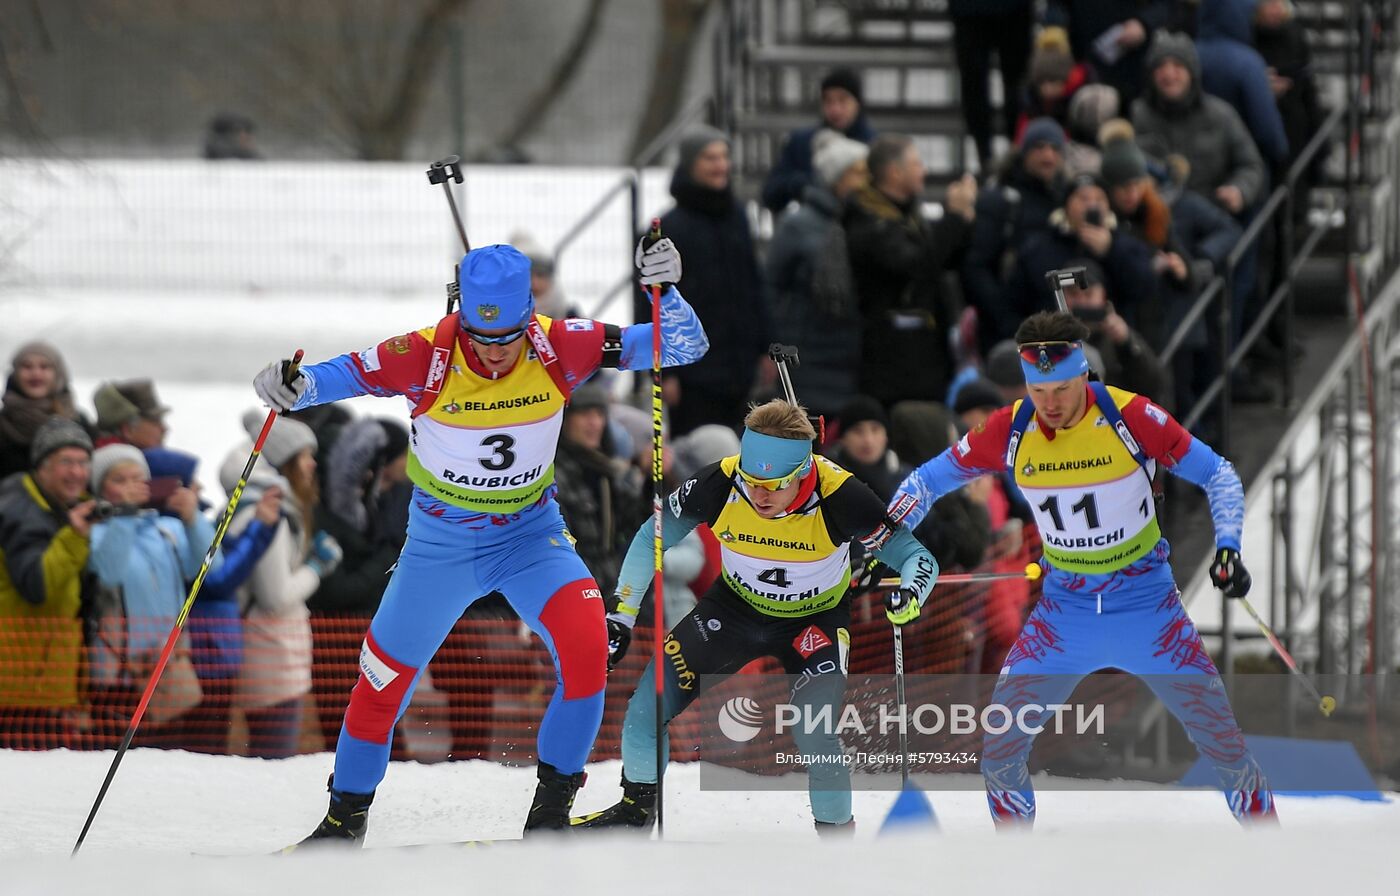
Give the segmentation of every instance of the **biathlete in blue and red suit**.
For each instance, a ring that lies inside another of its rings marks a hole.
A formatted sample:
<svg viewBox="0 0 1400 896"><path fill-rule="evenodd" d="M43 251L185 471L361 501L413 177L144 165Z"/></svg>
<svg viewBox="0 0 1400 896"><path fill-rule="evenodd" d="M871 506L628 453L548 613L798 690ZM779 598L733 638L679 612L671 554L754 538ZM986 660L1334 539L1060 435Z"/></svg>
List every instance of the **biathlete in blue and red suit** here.
<svg viewBox="0 0 1400 896"><path fill-rule="evenodd" d="M539 727L538 787L524 829L564 827L603 713L608 654L603 601L597 584L575 551L555 499L554 460L565 405L572 391L601 367L635 370L651 367L652 324L618 327L587 319L552 320L534 311L528 258L508 245L471 250L459 264L460 314L356 353L301 368L289 386L283 383L290 362L272 363L254 380L259 396L276 410L293 410L359 395L406 396L413 419L407 470L414 487L404 548L362 646L360 668L337 743L329 811L310 839L335 838L359 844L366 830L368 806L386 771L395 721L406 709L419 676L465 609L482 596L499 591L549 649L558 684ZM699 319L675 287L662 293L663 365L678 366L698 360L709 347ZM643 285L671 284L680 279L681 257L668 239L636 254Z"/></svg>
<svg viewBox="0 0 1400 896"><path fill-rule="evenodd" d="M1145 397L1089 381L1082 342L1089 334L1084 325L1066 312L1043 312L1025 320L1016 333L1029 397L997 412L953 446L914 471L898 489L889 516L913 528L940 496L982 475L1010 469L1033 510L1043 543L1044 592L1005 660L991 701L1017 713L1022 707L1062 705L1084 675L1110 667L1141 676L1184 727L1199 752L1213 764L1232 813L1241 821L1275 817L1274 801L1262 771L1246 747L1218 673L1178 596L1156 514L1152 479L1158 464L1206 491L1215 530L1216 552L1210 580L1229 597L1244 597L1251 583L1239 555L1244 506L1242 486L1232 465ZM1028 711L1024 724L1012 724L1006 733L984 735L982 767L991 812L996 823L1030 823L1035 817L1035 799L1026 765L1035 732L1050 713Z"/></svg>

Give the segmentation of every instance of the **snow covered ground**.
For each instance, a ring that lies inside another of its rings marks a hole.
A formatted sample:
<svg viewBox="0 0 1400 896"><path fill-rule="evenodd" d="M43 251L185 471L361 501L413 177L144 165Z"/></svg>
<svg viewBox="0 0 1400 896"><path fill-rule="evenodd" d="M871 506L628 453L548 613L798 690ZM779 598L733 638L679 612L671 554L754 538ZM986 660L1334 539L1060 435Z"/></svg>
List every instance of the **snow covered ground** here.
<svg viewBox="0 0 1400 896"><path fill-rule="evenodd" d="M1054 894L1267 893L1377 894L1393 884L1393 846L1400 834L1400 802L1360 802L1344 798L1280 798L1281 829L1243 832L1230 818L1218 793L1174 790L1117 792L1043 791L1039 824L1032 836L995 836L979 790L930 793L941 826L891 839L876 835L895 793L856 792L857 836L849 843L820 842L811 827L805 792L700 792L696 765L673 765L667 777L667 841L658 843L604 837L462 849L455 847L273 857L261 855L302 837L321 817L330 755L316 754L275 761L137 749L126 756L79 857L67 858L113 753L0 753L0 894L201 894L356 893L600 893L839 893L985 892L990 887ZM533 788L533 771L475 762L428 765L394 763L373 809L368 847L517 835ZM589 811L615 801L618 764L596 764L576 808Z"/></svg>

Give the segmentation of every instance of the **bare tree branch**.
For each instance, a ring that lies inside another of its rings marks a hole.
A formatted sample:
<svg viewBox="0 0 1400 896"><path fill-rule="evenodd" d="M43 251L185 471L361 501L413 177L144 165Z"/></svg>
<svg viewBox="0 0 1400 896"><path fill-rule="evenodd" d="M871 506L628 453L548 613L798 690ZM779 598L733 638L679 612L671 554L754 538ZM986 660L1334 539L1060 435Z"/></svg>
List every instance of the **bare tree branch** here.
<svg viewBox="0 0 1400 896"><path fill-rule="evenodd" d="M590 50L602 19L608 0L591 0L582 22L548 79L523 106L513 123L496 142L498 146L510 147L517 146L533 131L541 125L549 110L566 90Z"/></svg>

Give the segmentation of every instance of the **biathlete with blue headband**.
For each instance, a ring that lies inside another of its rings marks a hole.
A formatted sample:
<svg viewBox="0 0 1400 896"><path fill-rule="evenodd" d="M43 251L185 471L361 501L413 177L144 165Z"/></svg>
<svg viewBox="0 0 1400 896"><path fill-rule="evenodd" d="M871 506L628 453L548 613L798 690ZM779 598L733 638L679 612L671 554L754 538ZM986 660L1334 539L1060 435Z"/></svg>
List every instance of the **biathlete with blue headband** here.
<svg viewBox="0 0 1400 896"><path fill-rule="evenodd" d="M890 621L902 626L916 618L939 574L935 558L905 529L889 523L882 501L864 484L836 464L811 452L815 432L804 408L779 398L751 409L745 419L740 453L707 466L670 494L663 516L663 546L675 545L701 523L707 523L720 541L723 573L663 641L663 714L666 725L701 694L703 676L732 674L756 658L772 656L797 680L789 702L815 714L829 706L832 719L840 715L850 651L850 546L857 539L901 576L901 585L885 602ZM610 808L573 819L576 828L648 828L653 824L657 788L654 666L648 665L628 705L622 728L622 800ZM625 654L641 600L653 577L653 522L640 527L624 559L616 595L617 606L608 618L613 664ZM844 764L813 762L808 766L810 806L819 834L848 833L853 829L849 770ZM835 732L802 732L793 731L799 753L815 756L840 756L841 746Z"/></svg>
<svg viewBox="0 0 1400 896"><path fill-rule="evenodd" d="M386 772L395 724L406 708L421 674L467 606L497 590L544 643L553 660L558 683L538 729L538 786L524 825L526 831L564 828L603 714L608 652L603 595L574 548L555 498L554 461L565 405L573 390L601 368L643 370L651 367L651 323L620 327L588 319L551 319L535 312L528 258L512 246L494 244L468 252L457 268L460 308L435 325L302 369L287 386L288 361L273 364L257 375L254 388L269 406L283 412L360 395L405 396L412 420L407 472L414 485L405 545L362 645L360 667L337 742L328 813L308 839L362 845L371 800ZM662 286L663 366L687 365L705 354L709 344L697 315L672 285L681 275L681 256L669 239L635 251L642 284Z"/></svg>
<svg viewBox="0 0 1400 896"><path fill-rule="evenodd" d="M953 446L916 469L899 488L890 507L891 518L914 527L939 497L982 475L1010 469L1034 512L1043 545L1043 593L1006 658L991 703L1006 706L1017 721L1005 733L984 735L982 769L992 817L1000 825L1030 824L1037 808L1026 764L1035 735L1051 711L1029 709L1063 704L1083 676L1102 669L1117 669L1141 676L1185 728L1197 750L1212 763L1232 814L1241 821L1276 818L1273 797L1262 771L1247 749L1219 675L1181 601L1168 563L1169 547L1158 525L1152 480L1158 464L1206 491L1215 530L1216 552L1210 578L1229 597L1243 597L1251 581L1239 555L1244 506L1242 486L1233 466L1146 397L1092 382L1082 346L1089 330L1067 312L1041 312L1023 321L1016 334L1029 397L996 412Z"/></svg>

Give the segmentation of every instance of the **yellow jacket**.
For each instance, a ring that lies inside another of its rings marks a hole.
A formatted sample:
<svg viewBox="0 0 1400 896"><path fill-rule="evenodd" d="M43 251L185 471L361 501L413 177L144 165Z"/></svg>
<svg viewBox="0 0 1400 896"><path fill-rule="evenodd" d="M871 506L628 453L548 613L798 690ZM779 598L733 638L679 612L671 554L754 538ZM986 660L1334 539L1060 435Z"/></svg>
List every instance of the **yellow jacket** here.
<svg viewBox="0 0 1400 896"><path fill-rule="evenodd" d="M70 707L79 704L83 638L81 607L89 545L50 504L29 474L9 478L0 489L0 705L28 707Z"/></svg>

